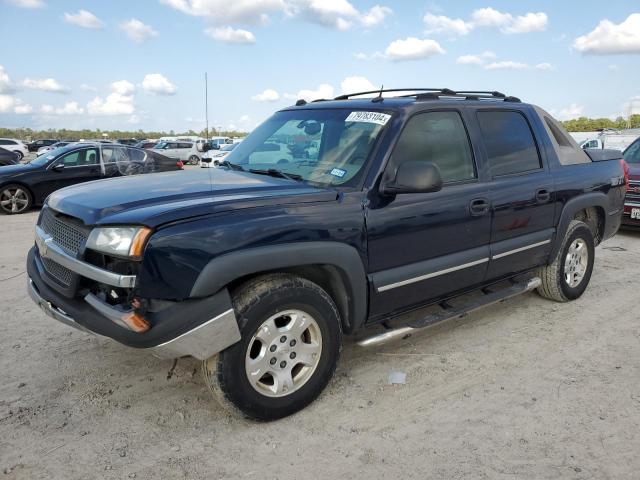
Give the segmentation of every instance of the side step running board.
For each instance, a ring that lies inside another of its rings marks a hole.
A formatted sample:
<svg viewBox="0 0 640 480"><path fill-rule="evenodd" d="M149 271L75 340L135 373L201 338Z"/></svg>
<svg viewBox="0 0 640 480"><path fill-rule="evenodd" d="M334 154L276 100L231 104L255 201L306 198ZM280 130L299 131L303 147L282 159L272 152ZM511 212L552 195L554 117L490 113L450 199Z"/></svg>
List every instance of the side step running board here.
<svg viewBox="0 0 640 480"><path fill-rule="evenodd" d="M468 303L460 306L452 307L445 302L442 303L443 311L439 313L433 314L412 322L405 326L393 329L386 332L363 339L357 342L360 347L367 347L378 346L393 340L400 338L406 338L416 331L443 321L452 319L461 318L473 312L482 308L531 291L542 285L539 277L534 277L525 282L514 283L509 287L492 292L483 291L483 296Z"/></svg>

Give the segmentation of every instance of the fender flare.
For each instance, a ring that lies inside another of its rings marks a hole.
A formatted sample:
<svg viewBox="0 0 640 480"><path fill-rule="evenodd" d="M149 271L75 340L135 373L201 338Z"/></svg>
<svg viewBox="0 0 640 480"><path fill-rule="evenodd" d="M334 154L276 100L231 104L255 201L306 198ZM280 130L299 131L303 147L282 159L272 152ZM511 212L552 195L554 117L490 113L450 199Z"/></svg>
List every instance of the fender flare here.
<svg viewBox="0 0 640 480"><path fill-rule="evenodd" d="M358 251L352 246L337 242L301 242L259 247L224 254L211 260L200 273L191 290L191 297L203 297L213 295L231 282L247 275L287 268L315 265L329 265L339 272L346 290L348 318L343 318L343 326L347 332L353 331L365 323L368 313L368 286L365 269Z"/></svg>
<svg viewBox="0 0 640 480"><path fill-rule="evenodd" d="M590 192L570 199L564 206L559 220L555 238L549 257L550 261L555 258L560 248L570 222L578 212L590 207L601 207L605 213L604 223L606 231L607 213L610 202L606 194L599 192Z"/></svg>

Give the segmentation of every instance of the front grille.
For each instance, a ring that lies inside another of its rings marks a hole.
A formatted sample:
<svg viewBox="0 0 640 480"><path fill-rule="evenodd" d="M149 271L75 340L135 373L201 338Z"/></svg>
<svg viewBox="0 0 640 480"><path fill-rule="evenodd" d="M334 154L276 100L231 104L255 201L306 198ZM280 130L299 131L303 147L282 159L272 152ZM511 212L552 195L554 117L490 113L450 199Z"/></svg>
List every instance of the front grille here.
<svg viewBox="0 0 640 480"><path fill-rule="evenodd" d="M76 226L56 218L49 208L45 208L42 212L40 223L40 227L53 238L54 242L73 256L77 255L83 246L87 236L83 230Z"/></svg>
<svg viewBox="0 0 640 480"><path fill-rule="evenodd" d="M42 258L42 261L47 273L57 280L63 285L67 287L71 286L73 279L74 273L70 270L63 266L51 260L46 258Z"/></svg>
<svg viewBox="0 0 640 480"><path fill-rule="evenodd" d="M42 212L39 225L42 230L53 238L54 243L63 249L69 254L75 257L82 249L87 238L87 234L84 230L68 221L62 220L56 217L50 209L45 207ZM74 272L52 260L46 258L42 258L43 265L47 273L63 285L67 287L71 286L75 276Z"/></svg>

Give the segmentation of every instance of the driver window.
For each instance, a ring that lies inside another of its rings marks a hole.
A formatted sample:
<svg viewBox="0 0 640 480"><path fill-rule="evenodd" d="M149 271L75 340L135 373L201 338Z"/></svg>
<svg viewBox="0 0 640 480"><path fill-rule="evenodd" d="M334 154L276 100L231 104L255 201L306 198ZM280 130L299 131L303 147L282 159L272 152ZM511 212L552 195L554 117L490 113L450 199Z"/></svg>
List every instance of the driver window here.
<svg viewBox="0 0 640 480"><path fill-rule="evenodd" d="M421 161L430 162L438 166L444 183L461 182L476 179L477 177L469 140L463 123L459 113L454 111L445 111L443 112L431 112L419 114L410 119L404 129L393 152L390 163L394 172L402 162L415 161Z"/></svg>

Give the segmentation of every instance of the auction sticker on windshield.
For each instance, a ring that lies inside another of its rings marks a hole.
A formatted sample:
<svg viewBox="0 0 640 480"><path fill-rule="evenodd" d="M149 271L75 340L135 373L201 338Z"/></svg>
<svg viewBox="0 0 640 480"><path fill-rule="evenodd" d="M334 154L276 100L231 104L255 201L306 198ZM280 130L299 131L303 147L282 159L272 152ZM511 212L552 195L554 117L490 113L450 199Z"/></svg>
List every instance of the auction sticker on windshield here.
<svg viewBox="0 0 640 480"><path fill-rule="evenodd" d="M391 117L392 115L378 112L355 111L350 113L344 122L354 122L369 123L373 123L381 125L385 125Z"/></svg>

